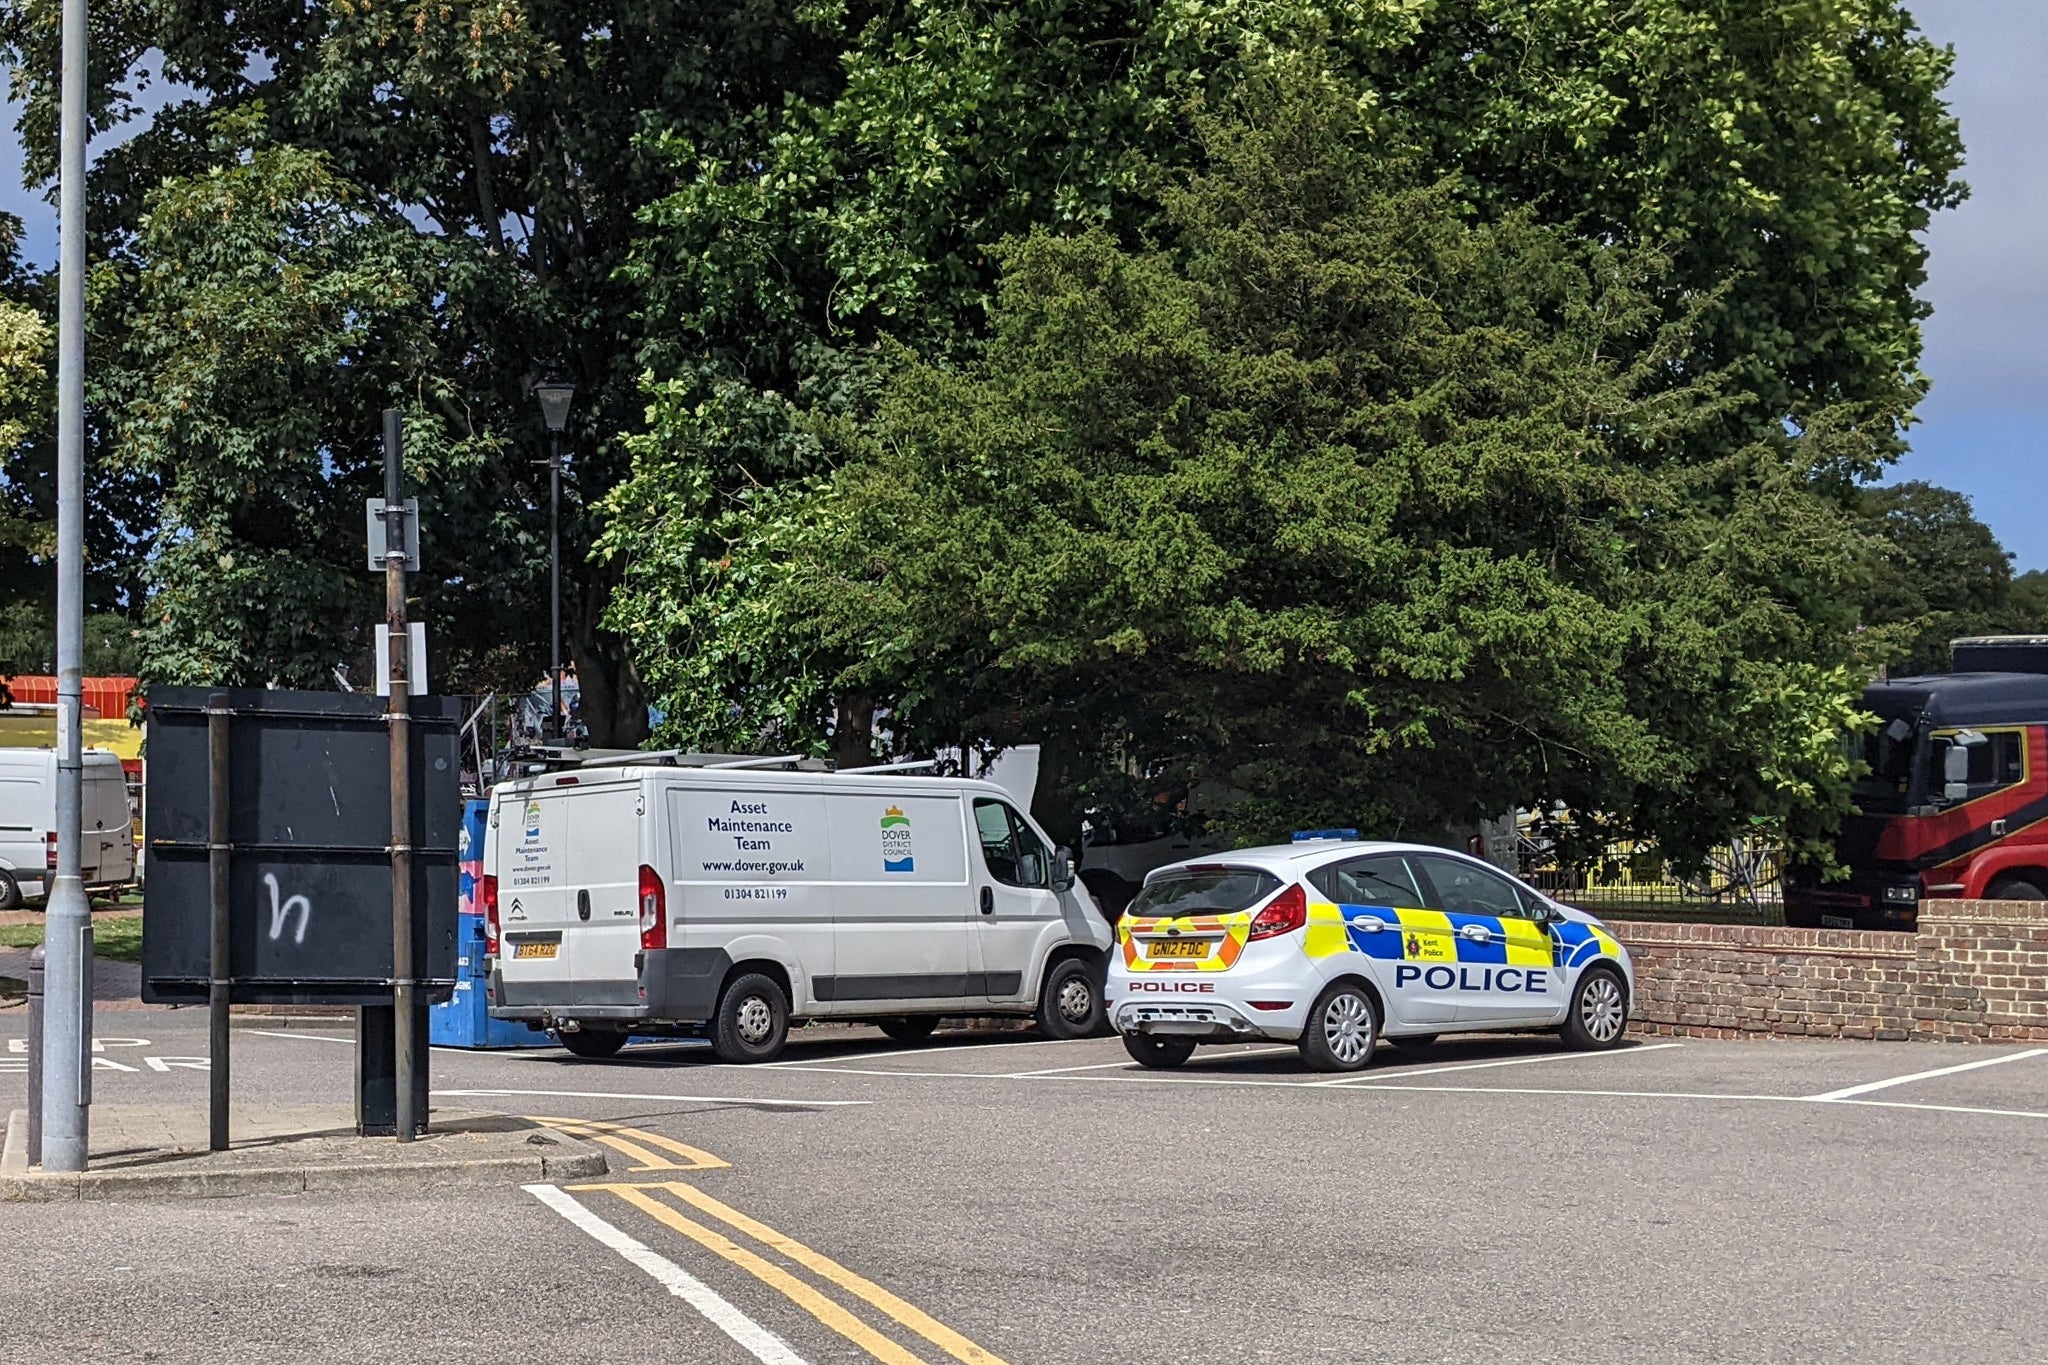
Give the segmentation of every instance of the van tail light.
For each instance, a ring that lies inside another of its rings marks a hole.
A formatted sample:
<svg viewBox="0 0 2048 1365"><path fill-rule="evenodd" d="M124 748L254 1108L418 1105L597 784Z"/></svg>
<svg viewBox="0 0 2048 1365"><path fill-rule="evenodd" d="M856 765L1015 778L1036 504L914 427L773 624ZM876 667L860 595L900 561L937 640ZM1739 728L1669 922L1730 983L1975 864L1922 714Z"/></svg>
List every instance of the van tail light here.
<svg viewBox="0 0 2048 1365"><path fill-rule="evenodd" d="M1281 935L1303 927L1306 923L1307 903L1305 891L1298 882L1285 888L1253 918L1248 939L1254 941Z"/></svg>
<svg viewBox="0 0 2048 1365"><path fill-rule="evenodd" d="M661 878L650 866L641 865L638 873L640 942L642 950L658 950L666 948L665 889Z"/></svg>
<svg viewBox="0 0 2048 1365"><path fill-rule="evenodd" d="M58 852L58 834L54 830L46 833L45 843L46 847L46 871L54 874L58 866L59 857Z"/></svg>
<svg viewBox="0 0 2048 1365"><path fill-rule="evenodd" d="M500 945L500 932L498 878L493 874L486 874L480 879L479 898L484 918L486 955L498 956Z"/></svg>

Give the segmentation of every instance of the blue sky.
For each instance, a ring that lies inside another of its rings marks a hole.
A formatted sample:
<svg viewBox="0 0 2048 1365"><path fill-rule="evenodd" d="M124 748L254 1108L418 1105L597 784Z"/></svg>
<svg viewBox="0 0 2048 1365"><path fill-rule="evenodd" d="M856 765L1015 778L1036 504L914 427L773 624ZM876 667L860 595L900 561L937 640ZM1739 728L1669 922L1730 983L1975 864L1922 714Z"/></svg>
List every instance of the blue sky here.
<svg viewBox="0 0 2048 1365"><path fill-rule="evenodd" d="M1924 369L1934 385L1909 436L1914 450L1892 473L1892 481L1920 478L1962 490L2024 570L2048 567L2048 386L2048 161L2048 0L1921 0L1910 7L1926 33L1957 48L1957 71L1948 96L1963 125L1971 198L1960 208L1938 216L1927 235L1931 258L1925 295L1935 307L1925 329ZM0 143L0 206L26 220L25 254L33 261L55 262L55 215L42 197L21 188L20 157L10 106Z"/></svg>

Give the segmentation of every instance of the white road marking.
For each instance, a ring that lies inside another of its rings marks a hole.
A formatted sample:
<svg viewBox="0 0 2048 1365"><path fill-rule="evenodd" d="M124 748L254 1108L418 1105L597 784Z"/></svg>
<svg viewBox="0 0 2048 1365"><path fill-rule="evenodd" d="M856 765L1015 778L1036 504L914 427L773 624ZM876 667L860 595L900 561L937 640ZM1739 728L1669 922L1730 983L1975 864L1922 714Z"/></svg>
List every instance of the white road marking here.
<svg viewBox="0 0 2048 1365"><path fill-rule="evenodd" d="M1684 1046L1680 1043L1669 1042L1637 1046L1605 1053L1591 1052L1568 1052L1412 1069L1404 1068L1389 1072L1368 1071L1310 1083L1316 1086L1348 1086L1415 1077L1497 1067L1514 1066L1568 1060L1591 1060L1603 1057L1618 1057Z"/></svg>
<svg viewBox="0 0 2048 1365"><path fill-rule="evenodd" d="M648 1101L666 1101L783 1107L847 1107L873 1105L872 1100L770 1098L617 1092L592 1092L571 1090L482 1088L438 1089L430 1091L433 1096L460 1097L531 1096Z"/></svg>
<svg viewBox="0 0 2048 1365"><path fill-rule="evenodd" d="M1007 1079L1023 1079L1077 1072L1133 1067L1137 1065L1134 1059L1128 1057L1119 1061L1078 1066L1051 1068L1005 1074ZM1223 1062L1258 1056L1296 1053L1297 1049L1291 1046L1251 1049L1202 1059L1209 1062Z"/></svg>
<svg viewBox="0 0 2048 1365"><path fill-rule="evenodd" d="M691 1306L764 1365L808 1365L785 1341L684 1269L589 1210L556 1185L532 1184L521 1187L602 1245L614 1251Z"/></svg>
<svg viewBox="0 0 2048 1365"><path fill-rule="evenodd" d="M294 1040L305 1040L349 1044L356 1042L354 1034L340 1035L302 1031L279 1031L249 1028L243 1028L235 1031L249 1034Z"/></svg>
<svg viewBox="0 0 2048 1365"><path fill-rule="evenodd" d="M1802 1097L1813 1101L1842 1101L1864 1094L1914 1082L1978 1069L2048 1054L2048 1048L2036 1048L1947 1067L1914 1073L1840 1089L1820 1094Z"/></svg>
<svg viewBox="0 0 2048 1365"><path fill-rule="evenodd" d="M801 1058L789 1059L763 1064L768 1069L822 1069L824 1065L836 1060L869 1061L901 1056L928 1055L986 1049L1057 1045L1070 1040L1044 1039L1022 1039L958 1045L936 1042L916 1047L876 1052L861 1052L837 1058L824 1058L814 1062ZM738 1064L754 1070L756 1064Z"/></svg>

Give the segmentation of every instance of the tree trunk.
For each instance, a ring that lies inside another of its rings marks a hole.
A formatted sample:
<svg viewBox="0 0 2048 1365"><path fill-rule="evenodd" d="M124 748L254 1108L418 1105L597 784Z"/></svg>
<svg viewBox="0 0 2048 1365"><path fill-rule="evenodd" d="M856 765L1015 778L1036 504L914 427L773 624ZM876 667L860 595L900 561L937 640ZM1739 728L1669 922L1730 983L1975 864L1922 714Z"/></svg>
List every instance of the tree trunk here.
<svg viewBox="0 0 2048 1365"><path fill-rule="evenodd" d="M871 698L855 696L840 699L836 704L833 737L832 758L839 768L865 767L874 762L873 743L873 723L875 704Z"/></svg>
<svg viewBox="0 0 2048 1365"><path fill-rule="evenodd" d="M577 631L570 645L579 685L579 715L588 732L591 748L637 748L649 737L648 707L644 688L633 667L623 638L607 630Z"/></svg>

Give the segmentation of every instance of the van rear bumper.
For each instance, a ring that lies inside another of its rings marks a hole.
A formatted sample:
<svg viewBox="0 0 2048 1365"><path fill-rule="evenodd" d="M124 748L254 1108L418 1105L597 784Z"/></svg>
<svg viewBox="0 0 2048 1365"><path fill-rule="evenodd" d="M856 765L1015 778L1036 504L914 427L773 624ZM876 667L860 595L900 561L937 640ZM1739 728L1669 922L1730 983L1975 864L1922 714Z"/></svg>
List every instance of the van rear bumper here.
<svg viewBox="0 0 2048 1365"><path fill-rule="evenodd" d="M543 1023L553 1020L599 1021L603 1020L701 1023L713 1018L719 991L733 963L725 949L651 949L640 954L641 968L638 980L590 981L523 981L506 978L501 964L491 968L490 1017Z"/></svg>

